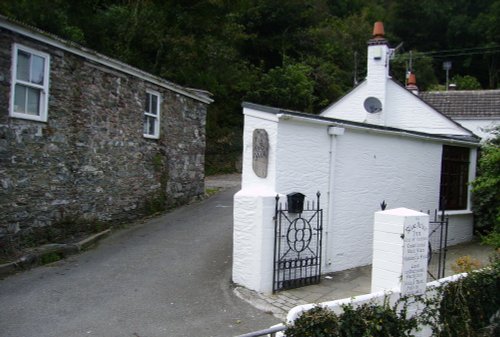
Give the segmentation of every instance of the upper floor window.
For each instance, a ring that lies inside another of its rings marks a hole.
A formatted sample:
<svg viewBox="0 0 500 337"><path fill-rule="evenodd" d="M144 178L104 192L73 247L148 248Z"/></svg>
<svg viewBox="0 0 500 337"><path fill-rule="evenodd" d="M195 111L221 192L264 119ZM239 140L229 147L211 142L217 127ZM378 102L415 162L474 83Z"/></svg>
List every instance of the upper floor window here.
<svg viewBox="0 0 500 337"><path fill-rule="evenodd" d="M153 138L158 139L160 131L159 129L160 109L160 94L156 92L152 91L146 91L146 98L144 114L143 135L147 138Z"/></svg>
<svg viewBox="0 0 500 337"><path fill-rule="evenodd" d="M444 145L443 148L441 172L440 205L440 209L451 210L463 210L467 209L468 201L469 160L470 156L470 149L462 147Z"/></svg>
<svg viewBox="0 0 500 337"><path fill-rule="evenodd" d="M40 121L47 121L50 57L49 55L18 44L14 44L13 50L10 113L11 116L21 118Z"/></svg>

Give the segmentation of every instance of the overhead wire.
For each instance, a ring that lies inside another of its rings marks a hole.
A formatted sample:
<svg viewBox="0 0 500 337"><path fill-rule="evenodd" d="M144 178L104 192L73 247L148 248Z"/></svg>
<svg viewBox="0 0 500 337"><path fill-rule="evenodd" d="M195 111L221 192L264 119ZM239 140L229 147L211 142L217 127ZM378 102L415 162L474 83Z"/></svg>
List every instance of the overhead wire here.
<svg viewBox="0 0 500 337"><path fill-rule="evenodd" d="M420 52L412 53L411 58L416 59L425 57L438 58L444 58L464 56L472 55L489 54L493 54L500 53L500 45L494 45L496 46L484 47L464 48L444 50L424 52ZM407 54L400 54L395 57L408 58L411 56Z"/></svg>

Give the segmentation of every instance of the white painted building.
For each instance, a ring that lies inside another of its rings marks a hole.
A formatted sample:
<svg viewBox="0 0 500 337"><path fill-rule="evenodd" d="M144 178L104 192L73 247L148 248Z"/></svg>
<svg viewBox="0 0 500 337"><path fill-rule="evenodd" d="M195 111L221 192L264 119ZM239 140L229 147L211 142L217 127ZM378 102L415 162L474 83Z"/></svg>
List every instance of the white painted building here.
<svg viewBox="0 0 500 337"><path fill-rule="evenodd" d="M242 188L234 197L234 219L233 281L251 289L264 292L272 292L274 257L274 226L275 196L298 192L305 194L308 199L313 199L318 190L322 195L323 220L322 273L333 272L370 264L372 259L373 231L373 214L384 200L390 208L406 207L412 209L431 210L440 208L440 198L447 196L448 213L451 217L448 241L453 244L470 240L472 236L472 214L470 206L470 192L467 184L475 175L476 150L479 140L471 132L435 110L415 95L392 80L388 74L390 50L384 37L377 34L368 44L368 78L336 103L330 106L319 116L249 103L242 104L245 117ZM254 134L256 130L265 130L269 139L266 166L267 174L256 174Z"/></svg>

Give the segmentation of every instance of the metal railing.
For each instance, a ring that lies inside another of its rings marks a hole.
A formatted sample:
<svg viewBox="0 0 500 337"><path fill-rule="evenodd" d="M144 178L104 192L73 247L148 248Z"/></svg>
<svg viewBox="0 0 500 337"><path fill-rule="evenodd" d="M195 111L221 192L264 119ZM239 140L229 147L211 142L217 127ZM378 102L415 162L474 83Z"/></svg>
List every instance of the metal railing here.
<svg viewBox="0 0 500 337"><path fill-rule="evenodd" d="M236 336L239 337L255 337L264 336L275 337L277 332L283 331L286 330L286 325L281 325L283 326L277 326L266 329L248 333L242 335Z"/></svg>

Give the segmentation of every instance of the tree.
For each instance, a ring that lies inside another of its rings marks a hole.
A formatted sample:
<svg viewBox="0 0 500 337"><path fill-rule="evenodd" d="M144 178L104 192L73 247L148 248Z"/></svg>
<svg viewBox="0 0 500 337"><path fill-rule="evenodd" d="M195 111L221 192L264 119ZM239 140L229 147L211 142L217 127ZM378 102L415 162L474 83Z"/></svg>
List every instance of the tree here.
<svg viewBox="0 0 500 337"><path fill-rule="evenodd" d="M260 103L278 107L311 112L313 104L316 99L313 93L314 87L314 83L310 76L312 71L311 67L301 63L287 65L283 67L276 67L270 70L268 73L264 74L259 82L255 91L249 94L248 99Z"/></svg>
<svg viewBox="0 0 500 337"><path fill-rule="evenodd" d="M413 52L411 53L403 53L396 55L395 59L391 63L391 73L394 78L402 83L405 83L407 71L411 71L416 75L417 85L420 90L427 90L431 87L437 84L437 79L434 73L433 66L433 59L419 52ZM410 67L410 61L411 63L411 70Z"/></svg>
<svg viewBox="0 0 500 337"><path fill-rule="evenodd" d="M457 89L460 90L477 90L481 89L481 85L477 79L475 77L468 75L463 76L459 75L456 75L452 77L451 82L452 83L456 84Z"/></svg>

